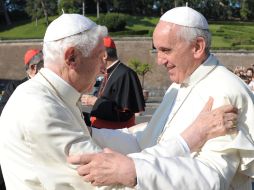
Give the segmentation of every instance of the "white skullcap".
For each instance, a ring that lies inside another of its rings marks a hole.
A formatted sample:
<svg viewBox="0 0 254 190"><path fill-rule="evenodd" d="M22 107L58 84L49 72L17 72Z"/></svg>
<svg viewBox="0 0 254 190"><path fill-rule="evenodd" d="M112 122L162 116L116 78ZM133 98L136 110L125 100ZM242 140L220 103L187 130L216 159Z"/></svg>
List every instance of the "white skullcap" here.
<svg viewBox="0 0 254 190"><path fill-rule="evenodd" d="M160 20L172 23L179 25L184 26L195 28L204 29L208 29L208 25L207 21L204 16L195 10L189 7L177 7L168 11L161 16Z"/></svg>
<svg viewBox="0 0 254 190"><path fill-rule="evenodd" d="M44 42L49 42L54 41L80 33L90 29L98 25L86 17L83 16L78 14L62 14L61 16L56 19L51 23L50 24L47 29L44 38Z"/></svg>

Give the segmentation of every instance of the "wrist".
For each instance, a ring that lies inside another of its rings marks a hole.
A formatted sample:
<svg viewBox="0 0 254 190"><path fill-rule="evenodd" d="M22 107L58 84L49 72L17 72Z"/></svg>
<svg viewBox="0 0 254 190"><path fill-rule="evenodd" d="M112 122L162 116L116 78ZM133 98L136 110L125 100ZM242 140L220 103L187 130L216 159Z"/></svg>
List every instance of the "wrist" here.
<svg viewBox="0 0 254 190"><path fill-rule="evenodd" d="M133 188L134 187L137 185L137 178L135 166L134 161L130 158L128 158L129 162L130 163L125 165L128 166L123 168L123 172L122 174L124 175L118 175L119 179L119 183L124 185L125 186ZM123 177L120 177L121 176Z"/></svg>
<svg viewBox="0 0 254 190"><path fill-rule="evenodd" d="M203 131L197 131L195 127L196 126L190 126L190 127L186 129L186 130L181 133L182 138L184 139L188 146L190 150L190 152L194 152L198 150L202 145L204 141L204 137L205 135L201 132ZM196 135L194 139L192 134L196 134Z"/></svg>

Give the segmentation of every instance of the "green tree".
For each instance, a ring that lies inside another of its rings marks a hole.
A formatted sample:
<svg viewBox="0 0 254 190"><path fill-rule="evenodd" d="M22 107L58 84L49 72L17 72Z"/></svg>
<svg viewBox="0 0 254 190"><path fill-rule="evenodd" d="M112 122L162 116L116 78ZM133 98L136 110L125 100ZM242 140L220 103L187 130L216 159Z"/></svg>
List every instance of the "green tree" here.
<svg viewBox="0 0 254 190"><path fill-rule="evenodd" d="M11 25L12 23L9 16L5 3L5 1L4 0L0 0L0 10L3 12L5 20L7 25Z"/></svg>
<svg viewBox="0 0 254 190"><path fill-rule="evenodd" d="M151 71L151 64L146 63L142 63L140 60L136 59L131 59L133 60L130 60L128 65L140 76L141 76L142 82L141 80L141 85L144 90L144 83L145 75L149 72Z"/></svg>
<svg viewBox="0 0 254 190"><path fill-rule="evenodd" d="M241 0L241 6L240 15L242 20L249 20L254 19L254 1L252 0Z"/></svg>
<svg viewBox="0 0 254 190"><path fill-rule="evenodd" d="M82 12L80 11L82 6L83 0L61 0L59 3L58 8L58 12L61 14L63 10L65 13L78 13Z"/></svg>
<svg viewBox="0 0 254 190"><path fill-rule="evenodd" d="M26 5L25 11L26 11L29 16L31 16L32 20L36 20L39 18L45 17L45 21L48 26L49 22L48 16L57 14L56 13L57 7L57 0L27 0Z"/></svg>

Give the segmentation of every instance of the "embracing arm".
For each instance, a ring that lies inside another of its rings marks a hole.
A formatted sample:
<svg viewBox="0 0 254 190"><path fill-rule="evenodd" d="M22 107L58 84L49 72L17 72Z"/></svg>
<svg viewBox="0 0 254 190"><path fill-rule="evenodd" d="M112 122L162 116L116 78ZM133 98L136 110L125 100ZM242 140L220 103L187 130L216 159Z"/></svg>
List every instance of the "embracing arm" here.
<svg viewBox="0 0 254 190"><path fill-rule="evenodd" d="M110 151L107 149L100 153L96 154L86 154L69 157L68 161L74 164L82 164L78 169L78 173L87 181L92 182L93 185L101 185L122 184L128 186L133 186L138 175L138 183L141 187L146 184L157 184L159 189L164 188L152 180L158 180L155 176L165 175L160 179L168 182L160 184L168 186L177 184L171 182L168 175L174 173L174 169L181 166L182 175L185 171L192 177L198 176L190 173L194 172L194 168L199 167L204 169L201 170L208 173L205 177L211 177L217 181L220 179L217 172L214 171L214 169L206 167L202 162L193 159L189 157L185 158L179 157L173 158L177 156L185 155L189 154L183 149L179 151L177 148L171 147L172 139L169 140L150 148L146 149L140 153L133 154L128 157L116 152ZM194 132L196 136L200 135L198 141L190 138L193 134L190 134L194 131L186 129L186 133L184 133L183 138L187 137L192 140L185 139L187 143L192 143L189 146L192 151L201 147L208 139L231 132L231 128L236 118L236 110L231 106L223 106L213 111L209 111L209 106L206 106L190 128L197 127L198 133ZM220 115L220 120L213 122L207 120L207 116L215 117L216 115ZM195 187L199 187L209 185L209 180L204 180L206 183L199 184ZM146 166L151 171L141 175L142 172L147 172L141 166ZM179 176L180 181L178 181L180 186L182 185L181 180L186 180L183 174L181 179ZM142 175L146 176L147 178L143 180ZM208 105L212 104L212 102L207 102ZM151 175L154 171L156 175ZM200 130L202 127L206 130ZM205 123L207 127L203 127ZM173 175L171 179L175 179ZM181 147L181 142L178 146ZM194 173L197 174L199 170ZM182 161L183 165L180 164ZM165 146L169 143L167 147ZM186 159L189 161L184 161Z"/></svg>

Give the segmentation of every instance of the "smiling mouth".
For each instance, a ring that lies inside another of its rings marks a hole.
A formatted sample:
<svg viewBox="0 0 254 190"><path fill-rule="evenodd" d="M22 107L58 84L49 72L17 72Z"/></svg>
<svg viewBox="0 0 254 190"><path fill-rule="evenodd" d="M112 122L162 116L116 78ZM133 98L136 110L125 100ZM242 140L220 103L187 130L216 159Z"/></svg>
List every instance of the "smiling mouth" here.
<svg viewBox="0 0 254 190"><path fill-rule="evenodd" d="M176 67L172 65L173 66L167 66L167 70L170 71Z"/></svg>

